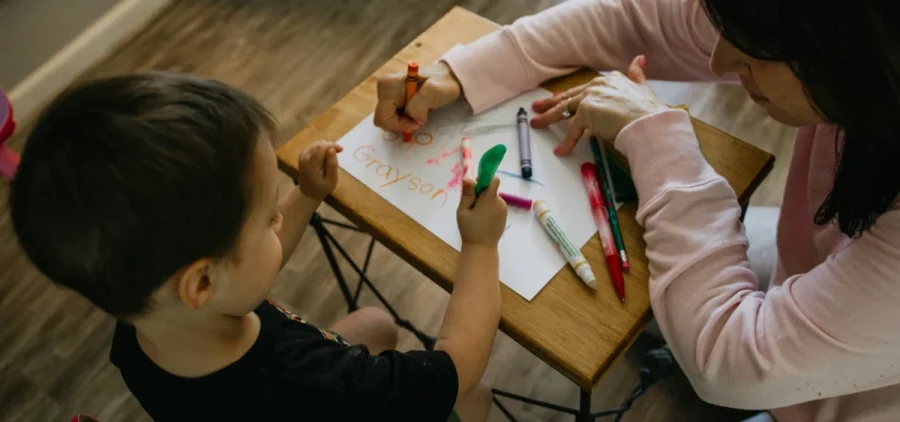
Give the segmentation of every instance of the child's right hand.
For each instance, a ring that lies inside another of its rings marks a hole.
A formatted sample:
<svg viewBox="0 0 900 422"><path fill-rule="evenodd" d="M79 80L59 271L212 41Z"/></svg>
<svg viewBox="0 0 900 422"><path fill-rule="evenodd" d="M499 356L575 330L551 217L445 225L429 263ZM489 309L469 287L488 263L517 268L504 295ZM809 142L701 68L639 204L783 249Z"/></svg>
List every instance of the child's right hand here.
<svg viewBox="0 0 900 422"><path fill-rule="evenodd" d="M457 213L457 219L463 245L479 245L496 248L505 230L507 215L507 208L505 202L498 196L499 178L495 177L487 189L476 200L475 193L475 181L468 178L464 180L461 199Z"/></svg>
<svg viewBox="0 0 900 422"><path fill-rule="evenodd" d="M419 130L427 121L429 111L440 108L453 102L458 98L461 92L460 84L449 67L443 61L434 65L425 67L420 70L420 79L419 88L408 104L406 104L406 72L393 73L379 77L377 87L378 101L374 115L374 125L390 132L414 131ZM397 112L402 108L403 115Z"/></svg>

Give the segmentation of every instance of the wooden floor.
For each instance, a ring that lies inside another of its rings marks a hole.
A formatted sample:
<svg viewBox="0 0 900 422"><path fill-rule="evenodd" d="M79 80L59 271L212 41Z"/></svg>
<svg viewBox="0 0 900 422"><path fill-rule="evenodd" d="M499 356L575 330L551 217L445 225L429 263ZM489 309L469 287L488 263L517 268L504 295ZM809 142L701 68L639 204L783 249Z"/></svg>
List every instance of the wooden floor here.
<svg viewBox="0 0 900 422"><path fill-rule="evenodd" d="M344 94L457 3L502 24L555 4L557 0L345 0L323 1L297 0L179 0L127 43L85 75L91 77L155 69L188 72L216 78L246 90L268 106L281 123L283 141ZM82 411L108 422L150 420L126 389L107 357L114 321L76 295L53 286L29 264L14 240L5 201L0 207L0 401L0 421L65 421ZM737 86L657 86L665 101L689 104L694 114L777 155L776 168L752 201L758 205L779 205L793 132L767 119ZM344 304L315 236L309 233L278 280L272 296L316 324L327 326L345 314ZM436 333L448 295L386 250L377 246L369 275L402 314L427 332ZM577 388L501 333L485 378L498 388L571 406L577 405ZM747 414L703 404L692 392L684 376L677 375L653 388L629 413L624 421L737 421ZM594 410L616 407L635 383L641 354L656 345L654 340L642 337L621 361L610 370L593 395ZM570 421L571 417L527 405L505 401L520 421ZM338 233L338 237L356 257L363 257L368 238L354 233ZM11 144L20 151L29 122L20 121L22 129ZM401 348L408 349L420 346L412 336L403 334ZM375 304L372 294L363 293L363 303ZM0 181L0 197L7 197L8 186ZM491 421L505 420L495 408ZM323 208L323 214L336 217L334 212Z"/></svg>

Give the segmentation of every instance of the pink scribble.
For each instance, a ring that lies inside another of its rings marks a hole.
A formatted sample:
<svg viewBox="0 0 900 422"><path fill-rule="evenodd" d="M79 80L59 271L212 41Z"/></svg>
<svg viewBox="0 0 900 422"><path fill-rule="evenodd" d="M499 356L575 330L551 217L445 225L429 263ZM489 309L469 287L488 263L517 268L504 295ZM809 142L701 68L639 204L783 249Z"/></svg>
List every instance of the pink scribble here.
<svg viewBox="0 0 900 422"><path fill-rule="evenodd" d="M455 190L459 189L462 185L464 174L461 162L456 162L450 171L452 175L451 179L448 183L446 187L447 190Z"/></svg>
<svg viewBox="0 0 900 422"><path fill-rule="evenodd" d="M430 164L434 165L441 164L442 161L448 157L454 155L459 152L459 146L449 151L441 151L438 156L427 160L425 164Z"/></svg>

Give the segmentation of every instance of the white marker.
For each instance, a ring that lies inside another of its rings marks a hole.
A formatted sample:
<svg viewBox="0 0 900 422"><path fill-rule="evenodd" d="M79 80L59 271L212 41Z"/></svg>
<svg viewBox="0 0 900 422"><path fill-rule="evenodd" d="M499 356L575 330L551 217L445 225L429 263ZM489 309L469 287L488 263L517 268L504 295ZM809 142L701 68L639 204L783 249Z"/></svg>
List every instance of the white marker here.
<svg viewBox="0 0 900 422"><path fill-rule="evenodd" d="M547 205L542 201L535 201L533 205L533 212L551 237L557 244L569 263L575 271L578 276L590 287L596 290L596 279L589 264L578 248L573 245L553 217Z"/></svg>

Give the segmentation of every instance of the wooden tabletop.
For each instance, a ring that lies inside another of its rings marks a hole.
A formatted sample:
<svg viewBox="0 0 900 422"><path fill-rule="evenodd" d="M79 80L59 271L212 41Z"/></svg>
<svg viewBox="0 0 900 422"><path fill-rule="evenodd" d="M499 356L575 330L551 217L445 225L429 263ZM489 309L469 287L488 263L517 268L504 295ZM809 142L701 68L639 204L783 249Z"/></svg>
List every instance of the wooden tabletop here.
<svg viewBox="0 0 900 422"><path fill-rule="evenodd" d="M630 345L650 317L648 290L648 268L642 231L635 221L636 205L627 203L618 211L632 268L626 277L627 302L624 306L619 302L604 271L596 271L598 292L590 293L569 267L565 266L530 303L526 301L504 285L502 289L502 309L501 330L584 389L590 389L598 382L605 371ZM320 139L338 140L374 110L376 102L376 79L379 75L405 70L407 62L431 63L455 45L468 43L497 29L497 24L458 7L453 9L328 110L319 116L277 151L280 169L293 177L297 176L296 161L300 152L310 143ZM389 249L447 290L452 289L458 252L343 170L339 184L326 202ZM774 157L700 121L695 120L694 125L702 150L713 168L727 180L744 203L771 168ZM596 73L582 71L573 75L546 83L545 88L556 93L591 79ZM581 250L589 261L603 268L605 260L596 233Z"/></svg>

